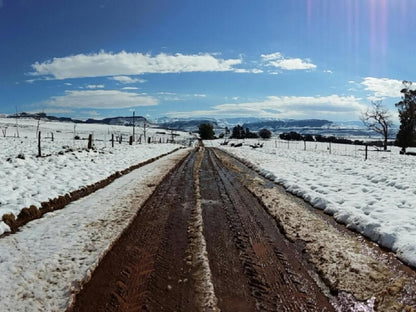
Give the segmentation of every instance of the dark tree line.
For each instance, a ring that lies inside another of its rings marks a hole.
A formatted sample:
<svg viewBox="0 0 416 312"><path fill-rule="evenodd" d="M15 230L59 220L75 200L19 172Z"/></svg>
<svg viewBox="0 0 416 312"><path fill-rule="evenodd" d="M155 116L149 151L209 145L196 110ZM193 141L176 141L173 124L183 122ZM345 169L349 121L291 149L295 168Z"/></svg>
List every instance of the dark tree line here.
<svg viewBox="0 0 416 312"><path fill-rule="evenodd" d="M230 138L238 139L253 138L258 138L267 139L271 137L272 133L267 129L261 129L258 133L252 132L248 128L244 129L242 126L238 125L232 129L232 132Z"/></svg>
<svg viewBox="0 0 416 312"><path fill-rule="evenodd" d="M230 138L238 139L259 138L267 139L271 137L272 133L267 129L261 129L258 133L249 131L249 128L244 129L242 126L238 125L232 129ZM207 123L203 123L199 125L199 132L200 138L204 140L208 140L215 139L215 135L214 128L213 124ZM229 137L230 132L227 126L225 129L225 134L223 133L219 134L219 138Z"/></svg>
<svg viewBox="0 0 416 312"><path fill-rule="evenodd" d="M385 145L382 141L369 141L365 142L361 140L352 140L344 138L338 138L334 136L315 135L307 134L300 134L296 132L292 131L287 133L283 133L279 135L279 138L283 140L295 141L318 142L327 143L350 144L359 145L363 145L367 144L382 147Z"/></svg>
<svg viewBox="0 0 416 312"><path fill-rule="evenodd" d="M253 132L250 132L249 128L244 129L242 126L238 125L232 129L232 133L230 138L238 139L253 138L257 138L259 137L257 133Z"/></svg>
<svg viewBox="0 0 416 312"><path fill-rule="evenodd" d="M416 90L410 88L413 82L403 81L403 86L405 87L401 90L402 96L402 100L396 104L399 112L400 126L399 131L397 135L396 142L402 149L401 153L406 153L406 148L416 146Z"/></svg>

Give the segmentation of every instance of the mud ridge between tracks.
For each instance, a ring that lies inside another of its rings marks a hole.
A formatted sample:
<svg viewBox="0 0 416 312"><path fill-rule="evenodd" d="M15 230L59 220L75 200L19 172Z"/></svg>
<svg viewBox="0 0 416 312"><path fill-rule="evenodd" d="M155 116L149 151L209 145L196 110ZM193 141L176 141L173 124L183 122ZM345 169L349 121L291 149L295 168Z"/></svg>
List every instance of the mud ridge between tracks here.
<svg viewBox="0 0 416 312"><path fill-rule="evenodd" d="M188 228L188 232L190 240L187 252L188 254L187 261L195 267L195 272L194 274L197 286L195 290L198 297L201 311L220 311L217 305L218 300L215 295L214 287L212 281L212 276L209 264L206 247L206 242L203 233L203 224L200 185L199 170L200 172L204 150L204 148L200 146L193 170L193 175L196 197L196 205L191 210L191 219Z"/></svg>
<svg viewBox="0 0 416 312"><path fill-rule="evenodd" d="M104 179L89 185L81 187L80 189L72 191L69 193L57 197L41 203L40 208L33 205L22 209L16 218L14 214L11 213L2 215L2 221L9 226L10 231L0 235L0 238L13 234L21 227L33 220L41 218L46 213L62 209L67 205L96 191L107 186L108 185L118 178L127 174L134 170L142 167L170 154L171 154L183 148L177 148L167 153L149 159L145 161L129 167L121 171L116 172Z"/></svg>

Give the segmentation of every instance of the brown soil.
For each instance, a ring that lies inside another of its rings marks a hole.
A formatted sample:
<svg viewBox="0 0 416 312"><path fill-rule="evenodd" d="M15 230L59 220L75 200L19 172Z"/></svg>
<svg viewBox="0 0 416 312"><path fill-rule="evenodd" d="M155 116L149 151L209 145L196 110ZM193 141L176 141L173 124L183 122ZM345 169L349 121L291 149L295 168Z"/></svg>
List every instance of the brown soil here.
<svg viewBox="0 0 416 312"><path fill-rule="evenodd" d="M242 184L237 173L224 167L211 150L200 148L199 152L194 151L170 173L139 212L136 218L101 262L90 280L76 298L74 306L68 311L274 311L333 311L331 304L309 273L312 268L297 247L288 241L278 228L275 221L253 195Z"/></svg>

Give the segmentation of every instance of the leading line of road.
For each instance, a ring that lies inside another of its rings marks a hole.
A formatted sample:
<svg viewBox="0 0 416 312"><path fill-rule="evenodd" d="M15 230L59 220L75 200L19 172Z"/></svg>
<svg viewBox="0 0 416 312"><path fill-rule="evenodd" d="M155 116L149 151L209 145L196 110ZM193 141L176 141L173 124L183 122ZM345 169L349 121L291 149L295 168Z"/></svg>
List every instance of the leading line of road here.
<svg viewBox="0 0 416 312"><path fill-rule="evenodd" d="M228 169L212 149L200 147L189 153L161 183L146 203L140 208L136 217L103 259L90 280L76 297L75 303L69 311L235 311L334 311L326 288L299 245L287 240L275 220L258 200L243 184L244 172Z"/></svg>

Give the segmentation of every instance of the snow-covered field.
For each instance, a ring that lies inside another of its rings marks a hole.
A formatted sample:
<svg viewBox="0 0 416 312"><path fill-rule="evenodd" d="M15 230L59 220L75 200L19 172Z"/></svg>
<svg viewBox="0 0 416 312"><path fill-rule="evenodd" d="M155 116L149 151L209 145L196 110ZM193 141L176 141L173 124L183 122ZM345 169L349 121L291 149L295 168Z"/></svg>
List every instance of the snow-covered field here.
<svg viewBox="0 0 416 312"><path fill-rule="evenodd" d="M36 157L38 153L37 131L38 127L38 121L33 119L18 119L18 128L14 119L0 118L0 191L0 219L5 214L12 213L17 217L21 209L33 205L39 207L41 202L57 197L104 179L116 172L178 148L181 144L140 144L136 142L132 145L128 145L128 139L132 132L132 127L40 121L39 126L42 135L41 146L43 157ZM170 133L162 134L160 129L147 128L146 137L151 137L153 142L165 142L171 138ZM191 142L189 134L183 132L175 137L175 141L187 145ZM118 138L121 134L123 139L122 143L115 143L113 148L110 140L113 133ZM93 134L94 149L87 150L89 134ZM5 223L0 221L0 235L9 229ZM143 128L136 128L135 132L138 139L143 133ZM75 140L75 135L81 139Z"/></svg>
<svg viewBox="0 0 416 312"><path fill-rule="evenodd" d="M273 140L267 141L247 140L242 147L221 146L225 150L253 164L260 172L286 187L291 192L303 198L319 209L333 215L335 219L360 232L382 245L396 252L399 258L416 267L416 157L399 155L399 150L394 147L390 153L370 152L368 160L364 161L362 147L333 145L329 154L328 146L311 143L305 152L303 142L295 145ZM155 186L186 151L180 151L136 170L118 179L105 188L68 205L65 209L46 214L43 218L31 222L15 234L0 239L0 300L3 311L61 311L68 306L72 294L89 275L105 252L129 222L140 205L151 193ZM38 159L36 135L37 120L19 120L18 136L14 120L0 118L0 130L7 129L5 138L0 131L0 217L6 213L18 214L22 208L32 205L38 206L42 202L103 179L115 172L178 148L180 144L128 144L127 139L131 132L131 128L119 126L91 125L64 123L47 122L41 121L39 128L43 135L42 144L42 157ZM159 129L147 129L147 135L157 142L171 139L169 133L161 134ZM191 138L188 133L179 133L175 140L188 146ZM118 136L122 134L125 141L112 147L109 140L113 133ZM94 150L86 150L86 139L91 132L94 136ZM263 148L252 149L249 145L257 142L264 143ZM208 146L220 146L221 140L204 142ZM0 221L0 234L8 230L7 225ZM143 129L136 128L136 134L143 134ZM78 135L82 140L74 140L74 135ZM54 132L54 141L50 138Z"/></svg>
<svg viewBox="0 0 416 312"><path fill-rule="evenodd" d="M115 240L134 217L138 209L152 193L156 186L175 164L186 155L187 150L183 149L131 172L121 177L106 187L70 204L63 209L48 213L42 218L30 222L19 231L14 234L0 238L0 311L65 311L79 288L90 277L92 272Z"/></svg>
<svg viewBox="0 0 416 312"><path fill-rule="evenodd" d="M217 146L254 165L256 169L283 186L289 191L303 198L315 207L323 210L327 213L333 215L336 220L363 234L372 240L397 253L398 257L407 263L416 267L416 157L399 155L399 149L393 147L391 152L371 152L367 161L362 157L357 157L357 147L349 145L332 146L332 152L321 148L303 150L304 146L302 141L300 148L290 148L286 142L272 140L266 141L246 140L242 147L230 147L231 142L226 146L220 146L221 140L203 142L208 146ZM248 145L259 142L264 143L264 147L255 149ZM341 149L343 153L334 153L334 148Z"/></svg>

